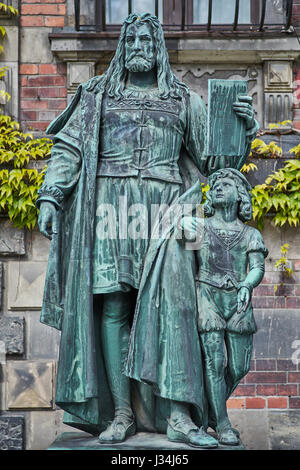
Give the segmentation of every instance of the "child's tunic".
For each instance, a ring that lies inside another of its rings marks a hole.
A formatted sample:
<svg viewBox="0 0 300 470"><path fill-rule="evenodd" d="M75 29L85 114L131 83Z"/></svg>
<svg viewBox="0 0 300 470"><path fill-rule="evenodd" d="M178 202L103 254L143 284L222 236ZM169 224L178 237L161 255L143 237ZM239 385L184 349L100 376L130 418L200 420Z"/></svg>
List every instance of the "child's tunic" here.
<svg viewBox="0 0 300 470"><path fill-rule="evenodd" d="M198 327L200 332L223 330L244 334L250 334L255 333L257 329L253 314L251 300L245 312L237 313L237 297L238 285L246 279L249 262L249 252L260 252L266 257L268 253L260 233L257 229L244 224L242 231L237 232L213 228L210 219L205 219L203 236L200 248L196 253L199 267L196 279L197 300L198 308Z"/></svg>

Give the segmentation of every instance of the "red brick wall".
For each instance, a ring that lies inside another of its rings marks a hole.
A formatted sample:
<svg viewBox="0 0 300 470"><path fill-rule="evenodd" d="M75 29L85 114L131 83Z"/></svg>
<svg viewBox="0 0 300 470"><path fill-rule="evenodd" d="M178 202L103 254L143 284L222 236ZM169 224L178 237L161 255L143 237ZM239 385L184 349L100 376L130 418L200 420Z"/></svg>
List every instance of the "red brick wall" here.
<svg viewBox="0 0 300 470"><path fill-rule="evenodd" d="M19 71L20 75L20 119L23 128L37 131L41 131L45 130L47 126L66 106L66 98L67 94L66 83L66 65L62 63L57 63L54 57L52 63L21 63ZM53 27L63 27L65 23L66 7L65 0L21 0L21 10L20 23L22 28L44 28L46 37ZM33 62L34 60L34 49L33 51Z"/></svg>
<svg viewBox="0 0 300 470"><path fill-rule="evenodd" d="M35 26L40 27L63 27L65 23L66 7L65 0L21 0L21 26L26 27L31 27Z"/></svg>
<svg viewBox="0 0 300 470"><path fill-rule="evenodd" d="M292 23L295 26L300 26L300 1L298 0L294 0L293 4Z"/></svg>
<svg viewBox="0 0 300 470"><path fill-rule="evenodd" d="M285 309L283 308L292 309L300 308L300 285L298 279L300 268L300 260L294 260L292 266L294 275L290 279L287 275L284 279L280 279L280 274L277 272L267 271L260 285L254 289L252 303L254 308L263 309L272 309L276 308Z"/></svg>
<svg viewBox="0 0 300 470"><path fill-rule="evenodd" d="M300 365L291 359L280 359L272 357L252 358L250 371L240 383L231 397L227 402L228 408L245 409L263 409L267 408L278 409L300 409ZM267 314L273 315L275 309L300 309L300 260L293 260L291 266L293 270L293 274L291 278L282 279L281 274L273 271L266 271L264 278L259 286L254 289L252 301L254 309L261 309ZM290 338L291 344L294 338ZM291 354L295 351L291 348Z"/></svg>
<svg viewBox="0 0 300 470"><path fill-rule="evenodd" d="M300 409L300 373L299 365L294 364L291 360L285 359L263 359L255 359L251 361L251 367L250 371L235 390L232 396L227 403L228 408L248 409L263 409L267 408L278 409Z"/></svg>

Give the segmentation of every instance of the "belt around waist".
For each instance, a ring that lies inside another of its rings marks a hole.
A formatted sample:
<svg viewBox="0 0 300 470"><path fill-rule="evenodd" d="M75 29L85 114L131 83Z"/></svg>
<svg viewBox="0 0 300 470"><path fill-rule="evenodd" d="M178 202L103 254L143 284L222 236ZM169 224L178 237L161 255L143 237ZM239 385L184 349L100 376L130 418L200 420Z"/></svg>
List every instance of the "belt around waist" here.
<svg viewBox="0 0 300 470"><path fill-rule="evenodd" d="M218 279L214 278L212 274L212 273L203 272L197 274L195 281L199 283L203 283L208 284L214 287L225 289L225 290L236 289L238 288L239 281L238 281L231 276L226 275Z"/></svg>
<svg viewBox="0 0 300 470"><path fill-rule="evenodd" d="M110 177L122 177L139 176L143 178L151 178L179 184L182 184L182 179L178 168L174 169L159 165L151 167L138 167L133 165L123 164L108 164L105 162L99 162L97 169L97 177L107 176Z"/></svg>

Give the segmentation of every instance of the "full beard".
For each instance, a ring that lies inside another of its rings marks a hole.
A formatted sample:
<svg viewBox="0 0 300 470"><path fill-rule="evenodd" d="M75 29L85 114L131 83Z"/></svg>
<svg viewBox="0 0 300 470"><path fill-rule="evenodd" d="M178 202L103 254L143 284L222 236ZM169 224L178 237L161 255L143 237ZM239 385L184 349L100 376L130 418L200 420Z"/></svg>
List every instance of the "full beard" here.
<svg viewBox="0 0 300 470"><path fill-rule="evenodd" d="M126 61L125 59L125 65L126 69L130 72L146 72L151 71L155 64L155 60L150 60L144 57L139 57L135 56Z"/></svg>

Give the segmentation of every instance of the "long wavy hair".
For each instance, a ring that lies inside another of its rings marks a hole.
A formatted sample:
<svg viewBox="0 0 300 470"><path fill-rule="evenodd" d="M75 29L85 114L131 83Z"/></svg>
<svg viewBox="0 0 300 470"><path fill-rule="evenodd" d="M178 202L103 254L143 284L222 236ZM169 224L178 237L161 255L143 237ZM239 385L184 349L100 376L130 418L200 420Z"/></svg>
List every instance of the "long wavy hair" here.
<svg viewBox="0 0 300 470"><path fill-rule="evenodd" d="M184 83L180 82L171 69L162 27L157 17L148 13L140 15L132 12L125 20L122 26L118 45L114 56L109 67L103 77L103 88L107 91L108 95L118 100L122 98L127 76L127 71L125 67L125 41L126 31L129 25L133 23L140 24L146 24L150 26L153 36L156 55L157 81L161 99L166 99L170 97L178 99L182 99L184 93L189 94L188 88Z"/></svg>
<svg viewBox="0 0 300 470"><path fill-rule="evenodd" d="M215 211L212 202L211 196L211 192L216 182L221 178L229 178L234 181L236 186L239 197L238 212L238 216L240 220L244 222L252 220L252 196L250 192L252 188L246 178L238 170L229 168L227 169L221 169L213 173L208 179L209 190L206 195L206 200L203 206L205 216L210 217L214 215Z"/></svg>

